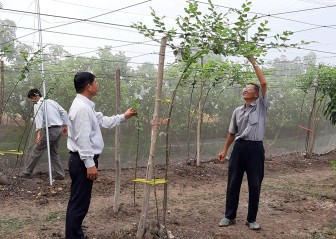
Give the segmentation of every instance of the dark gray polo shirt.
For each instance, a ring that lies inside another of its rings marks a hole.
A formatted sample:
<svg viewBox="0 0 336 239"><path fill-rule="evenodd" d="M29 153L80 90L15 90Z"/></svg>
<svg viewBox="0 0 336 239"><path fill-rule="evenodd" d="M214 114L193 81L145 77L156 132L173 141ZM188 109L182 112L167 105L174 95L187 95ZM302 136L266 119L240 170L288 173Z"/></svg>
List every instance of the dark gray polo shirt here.
<svg viewBox="0 0 336 239"><path fill-rule="evenodd" d="M233 113L230 124L229 129L229 133L235 134L235 140L240 139L255 141L263 141L264 137L266 123L267 101L267 91L264 96L259 91L259 96L256 101L252 102L246 109L245 104L236 108Z"/></svg>

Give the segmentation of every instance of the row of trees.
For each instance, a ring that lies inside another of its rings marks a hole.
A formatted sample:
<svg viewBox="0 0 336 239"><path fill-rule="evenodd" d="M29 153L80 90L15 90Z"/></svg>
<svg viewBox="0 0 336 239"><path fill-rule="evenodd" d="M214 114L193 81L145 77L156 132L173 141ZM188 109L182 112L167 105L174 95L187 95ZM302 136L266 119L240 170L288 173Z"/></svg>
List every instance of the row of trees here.
<svg viewBox="0 0 336 239"><path fill-rule="evenodd" d="M114 114L111 106L115 103L114 82L115 69L121 69L122 81L122 106L126 107L136 105L140 113L143 123L148 122L151 118L154 99L156 70L153 64L146 63L133 70L128 64L129 60L124 53L112 54L109 47L105 47L98 50L100 56L91 58L71 57L60 59L56 62L44 58L45 70L45 75L48 91L48 97L52 98L68 109L75 94L73 83L73 75L79 71L91 71L97 76L101 93L95 98L97 109L108 114ZM204 87L207 99L203 99L204 111L216 124L216 129L225 132L233 107L242 103L240 93L241 85L254 80L254 73L244 69L242 65L209 56L203 65L199 64L194 64L188 81L184 81L178 91L176 104L175 122L173 126L178 133L187 127L187 116L190 112L195 116L198 99L200 79L203 79ZM268 121L268 131L271 136L283 127L292 128L297 124L297 120L301 113L306 119L312 105L309 99L305 102L301 112L302 99L304 95L312 90L312 82L317 76L318 67L306 63L305 59L297 58L293 60L282 59L274 59L264 70L270 83L270 105ZM9 115L20 115L28 125L31 117L30 110L31 106L30 101L25 96L31 87L41 87L41 82L38 67L29 70L26 78L20 81L20 71L26 63L19 58L6 65L4 70L5 82L4 100L5 104L4 112ZM180 65L178 64L166 69L164 84L164 98L169 99L176 80L174 78L180 70ZM334 69L330 67L321 67L319 71L322 78L319 87L321 95L319 99L326 97L331 103L329 95L325 91L333 86L333 81L328 85L326 81L327 77L323 76ZM298 70L292 67L299 61L301 66ZM302 77L303 72L307 72L307 78ZM314 60L314 54L308 55ZM234 76L237 82L231 82ZM52 54L45 52L45 56ZM292 71L288 75L287 71ZM147 124L143 124L146 129ZM332 75L328 76L332 79Z"/></svg>
<svg viewBox="0 0 336 239"><path fill-rule="evenodd" d="M98 49L96 57L87 58L83 57L74 57L61 46L50 45L45 47L43 57L45 68L45 78L48 90L48 96L58 101L64 108L68 109L75 94L73 86L73 75L79 71L91 71L98 77L101 93L95 98L97 110L110 114L114 113L112 105L115 105L114 77L116 69L120 69L122 77L122 104L123 108L134 106L138 108L144 133L149 132L155 92L155 81L157 70L153 64L147 62L133 70L129 65L130 59L122 52L112 54L111 47L107 46ZM270 105L268 117L267 133L269 138L279 136L283 132L293 132L293 128L297 127L298 119L303 119L303 123L308 127L309 119L315 99L318 103L316 108L327 115L333 124L335 121L335 68L331 66L316 66L316 56L312 53L304 57L291 60L281 57L265 64L264 70L270 83ZM175 112L172 119L174 131L182 137L191 122L190 129L195 128L199 99L199 86L202 79L204 93L202 103L207 120L211 122L213 127L208 127L208 136L212 134L216 137L225 134L233 108L241 103L240 89L243 84L250 81L254 81L254 74L247 65L226 60L213 54L209 54L204 59L203 64L196 62L189 68L186 78L178 89L175 105ZM6 62L4 72L4 112L14 119L18 115L29 125L31 121L31 103L26 97L27 91L33 87L39 88L42 82L39 69L40 59L30 46L18 42L2 48L1 55ZM177 81L176 77L184 67L184 63L177 63L166 69L163 90L165 99L169 99ZM0 32L2 36L1 42L10 42L8 34L15 38L15 31L4 28ZM169 104L163 104L163 115L167 114ZM316 98L303 96L316 91ZM1 22L2 26L10 24L7 20ZM313 118L320 119L316 111Z"/></svg>

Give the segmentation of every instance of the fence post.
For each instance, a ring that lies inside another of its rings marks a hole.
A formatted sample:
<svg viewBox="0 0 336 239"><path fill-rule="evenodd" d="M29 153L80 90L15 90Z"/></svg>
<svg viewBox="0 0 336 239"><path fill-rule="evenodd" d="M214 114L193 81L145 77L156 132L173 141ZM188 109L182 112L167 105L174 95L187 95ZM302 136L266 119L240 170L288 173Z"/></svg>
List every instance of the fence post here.
<svg viewBox="0 0 336 239"><path fill-rule="evenodd" d="M146 176L146 180L150 181L153 179L154 165L154 158L157 136L159 124L154 123L159 121L159 117L161 101L162 93L162 86L164 67L165 54L166 44L166 37L162 37L161 41L158 70L156 91L155 102L153 118L152 120L153 124L151 132L151 142L148 162ZM136 237L140 239L143 237L145 230L147 216L151 185L145 183L144 190L144 195L141 214L140 213L140 218L137 232Z"/></svg>
<svg viewBox="0 0 336 239"><path fill-rule="evenodd" d="M121 175L120 154L120 126L116 126L115 129L115 173L116 171L115 180L115 186L114 201L113 210L115 213L119 211L120 201L120 193ZM119 114L121 111L121 105L120 100L121 102L120 83L120 69L117 69L115 73L116 89L116 114Z"/></svg>
<svg viewBox="0 0 336 239"><path fill-rule="evenodd" d="M3 110L4 98L4 62L2 61L0 61L0 125L2 125L2 120L3 114L4 108Z"/></svg>

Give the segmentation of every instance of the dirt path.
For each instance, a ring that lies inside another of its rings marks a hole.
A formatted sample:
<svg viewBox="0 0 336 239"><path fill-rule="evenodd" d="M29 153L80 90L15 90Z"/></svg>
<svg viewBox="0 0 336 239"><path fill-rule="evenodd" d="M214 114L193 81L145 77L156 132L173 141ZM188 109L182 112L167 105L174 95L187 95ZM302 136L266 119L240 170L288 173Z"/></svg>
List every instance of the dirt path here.
<svg viewBox="0 0 336 239"><path fill-rule="evenodd" d="M205 163L198 168L181 163L171 166L169 180L169 210L167 220L167 228L177 238L185 239L254 238L296 238L336 238L336 172L331 169L328 160L336 160L336 151L330 154L305 160L295 154L267 159L265 177L263 183L258 220L262 227L260 231L250 231L245 225L248 198L247 185L245 179L242 187L236 225L225 228L218 228L218 222L222 217L225 204L225 198L227 171L227 165L213 162ZM52 188L48 184L48 179L46 173L30 179L18 179L12 186L0 186L1 213L0 218L0 238L64 238L65 211L69 194L69 177L63 181L56 181ZM132 178L134 174L134 169L125 169L122 173L122 205L118 214L114 214L112 209L114 188L113 175L113 170L100 170L100 178L94 185L92 202L90 210L84 222L85 230L89 238L103 239L122 238L134 238L141 208L143 184L136 184L136 204L133 203L133 187ZM152 191L148 219L149 224L155 224L157 212L153 189ZM160 220L161 216L163 189L162 185L156 188ZM156 173L157 178L163 177L163 168L157 168ZM144 169L140 169L139 175L144 177L145 173ZM148 233L146 238L157 238Z"/></svg>

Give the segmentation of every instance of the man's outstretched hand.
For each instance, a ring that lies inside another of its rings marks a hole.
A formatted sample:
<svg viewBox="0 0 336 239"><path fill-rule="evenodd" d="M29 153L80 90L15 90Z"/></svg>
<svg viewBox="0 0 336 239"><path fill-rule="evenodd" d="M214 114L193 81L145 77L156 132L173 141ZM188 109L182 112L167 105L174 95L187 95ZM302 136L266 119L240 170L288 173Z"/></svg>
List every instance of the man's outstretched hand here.
<svg viewBox="0 0 336 239"><path fill-rule="evenodd" d="M137 115L137 111L135 109L131 108L129 108L124 114L125 118L128 119L132 117Z"/></svg>

